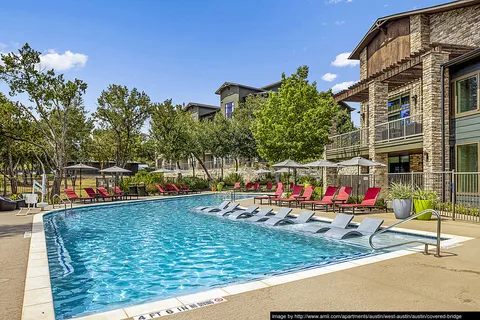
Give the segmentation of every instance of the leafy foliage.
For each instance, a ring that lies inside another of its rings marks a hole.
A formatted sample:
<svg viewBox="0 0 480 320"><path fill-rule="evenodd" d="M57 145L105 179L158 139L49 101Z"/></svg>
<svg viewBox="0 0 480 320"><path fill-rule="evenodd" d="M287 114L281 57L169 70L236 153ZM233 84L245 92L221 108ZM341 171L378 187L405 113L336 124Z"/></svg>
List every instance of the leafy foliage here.
<svg viewBox="0 0 480 320"><path fill-rule="evenodd" d="M392 183L388 191L388 198L389 200L398 199L411 199L415 191L412 185L410 184Z"/></svg>
<svg viewBox="0 0 480 320"><path fill-rule="evenodd" d="M339 108L335 117L335 121L336 131L337 134L342 134L350 132L357 130L349 115L346 110L342 109Z"/></svg>
<svg viewBox="0 0 480 320"><path fill-rule="evenodd" d="M260 103L260 108L254 112L256 119L256 125L253 134L257 143L259 155L271 161L280 161L288 158L298 161L319 157L323 154L324 147L327 143L333 118L336 114L337 108L331 92L318 92L315 81L311 84L307 81L308 73L308 66L303 66L298 68L297 72L289 77L282 73L282 86L277 93L270 92L266 101Z"/></svg>

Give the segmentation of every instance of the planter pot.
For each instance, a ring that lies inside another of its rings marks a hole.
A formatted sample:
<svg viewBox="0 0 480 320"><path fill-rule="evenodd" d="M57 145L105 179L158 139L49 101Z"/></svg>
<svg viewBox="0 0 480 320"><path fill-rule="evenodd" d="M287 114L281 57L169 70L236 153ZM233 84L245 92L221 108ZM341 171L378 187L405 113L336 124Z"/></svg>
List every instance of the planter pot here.
<svg viewBox="0 0 480 320"><path fill-rule="evenodd" d="M219 184L218 186L217 184L217 191L221 192L223 188L223 185Z"/></svg>
<svg viewBox="0 0 480 320"><path fill-rule="evenodd" d="M211 189L211 190L213 193L216 189L216 187L212 186Z"/></svg>
<svg viewBox="0 0 480 320"><path fill-rule="evenodd" d="M434 205L432 201L428 200L421 200L415 199L414 201L414 205L415 213L419 213L427 209L434 209ZM428 212L416 218L419 220L430 220L431 218L432 213L430 212Z"/></svg>
<svg viewBox="0 0 480 320"><path fill-rule="evenodd" d="M392 208L396 218L399 219L404 219L409 217L410 216L411 206L411 199L393 199L392 204Z"/></svg>

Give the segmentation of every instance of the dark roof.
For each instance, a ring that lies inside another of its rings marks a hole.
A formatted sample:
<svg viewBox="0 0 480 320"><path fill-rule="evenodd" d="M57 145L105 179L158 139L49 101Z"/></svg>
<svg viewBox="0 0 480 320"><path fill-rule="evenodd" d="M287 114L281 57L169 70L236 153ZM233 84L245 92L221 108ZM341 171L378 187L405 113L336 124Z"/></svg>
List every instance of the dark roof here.
<svg viewBox="0 0 480 320"><path fill-rule="evenodd" d="M220 107L218 106L211 105L199 103L194 102L190 102L186 105L185 109L189 109L193 107L199 107L211 109L220 109Z"/></svg>
<svg viewBox="0 0 480 320"><path fill-rule="evenodd" d="M275 82L268 85L264 86L259 89L262 89L267 91L271 88L278 87L280 87L282 82L281 80L276 82Z"/></svg>
<svg viewBox="0 0 480 320"><path fill-rule="evenodd" d="M356 109L350 106L350 105L343 101L339 101L338 104L339 104L341 108L345 109L349 112L351 112L355 110Z"/></svg>
<svg viewBox="0 0 480 320"><path fill-rule="evenodd" d="M215 94L220 94L223 89L230 86L236 86L241 87L258 91L265 91L260 88L253 87L236 83L230 82L224 82L215 92Z"/></svg>
<svg viewBox="0 0 480 320"><path fill-rule="evenodd" d="M468 61L477 57L480 57L480 48L478 49L476 49L457 57L443 64L444 67L449 67Z"/></svg>
<svg viewBox="0 0 480 320"><path fill-rule="evenodd" d="M374 24L349 56L349 59L359 60L361 52L380 31L380 28L386 23L390 21L397 20L401 18L408 17L412 15L421 14L430 14L442 12L478 4L480 4L480 0L459 0L434 6L421 9L413 10L378 18Z"/></svg>

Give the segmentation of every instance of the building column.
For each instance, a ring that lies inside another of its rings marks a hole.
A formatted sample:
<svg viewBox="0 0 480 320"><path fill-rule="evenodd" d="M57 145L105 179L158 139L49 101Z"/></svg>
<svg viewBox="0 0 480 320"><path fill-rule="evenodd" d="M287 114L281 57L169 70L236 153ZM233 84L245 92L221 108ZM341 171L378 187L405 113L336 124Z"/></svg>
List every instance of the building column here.
<svg viewBox="0 0 480 320"><path fill-rule="evenodd" d="M441 100L441 65L448 61L448 54L440 52L430 52L423 56L423 72L422 76L423 106L423 143L424 157L423 162L424 172L438 172L442 171L442 159L445 158L445 162L449 164L449 150L447 144L442 154L442 123ZM445 118L446 124L449 118L448 107L448 103L446 103ZM448 144L448 135L444 140ZM449 96L444 100L447 102ZM445 128L449 127L445 125Z"/></svg>
<svg viewBox="0 0 480 320"><path fill-rule="evenodd" d="M379 139L381 132L377 126L379 124L386 123L388 120L388 84L386 83L375 81L369 83L368 117L369 121L369 156L371 160L384 164L385 164L385 167L372 167L371 171L374 177L374 186L381 187L385 190L388 186L388 179L387 175L388 171L388 154L384 153L377 153L375 149L376 143Z"/></svg>

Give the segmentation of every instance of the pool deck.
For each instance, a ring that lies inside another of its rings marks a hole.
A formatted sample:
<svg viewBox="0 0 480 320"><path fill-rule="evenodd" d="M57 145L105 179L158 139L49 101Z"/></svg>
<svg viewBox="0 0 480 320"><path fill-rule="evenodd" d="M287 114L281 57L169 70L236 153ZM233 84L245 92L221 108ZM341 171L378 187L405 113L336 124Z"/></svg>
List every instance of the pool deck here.
<svg viewBox="0 0 480 320"><path fill-rule="evenodd" d="M462 243L458 246L442 250L443 258L437 258L417 253L308 278L234 295L229 295L226 302L203 308L168 316L172 319L267 319L270 311L439 311L480 311L480 224L460 221L442 220L442 233L476 238ZM0 212L0 283L3 287L0 291L0 319L21 319L30 240L24 237L24 232L32 230L32 215L25 217L15 216L15 212ZM403 228L432 232L436 231L436 221L413 221L403 224ZM391 213L356 214L354 221L360 223L365 216L383 218L385 227L398 222ZM326 218L333 218L336 214L317 211L317 215ZM240 200L243 206L253 205L253 200ZM92 319L108 319L103 317L88 317ZM294 209L294 213L299 213L301 209ZM160 311L156 309L145 312Z"/></svg>

